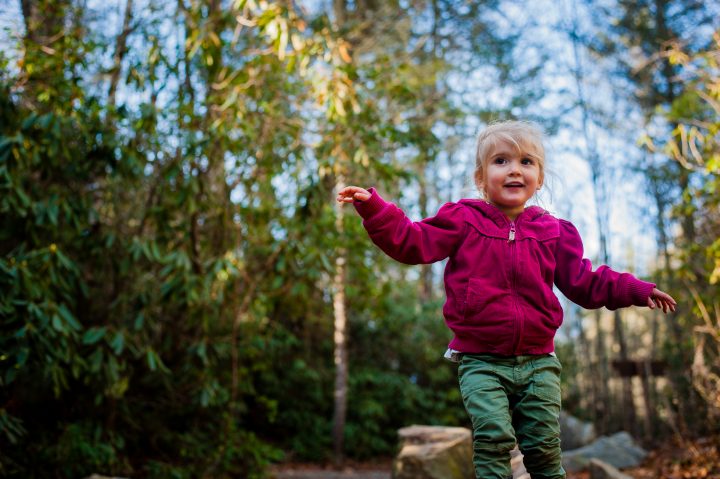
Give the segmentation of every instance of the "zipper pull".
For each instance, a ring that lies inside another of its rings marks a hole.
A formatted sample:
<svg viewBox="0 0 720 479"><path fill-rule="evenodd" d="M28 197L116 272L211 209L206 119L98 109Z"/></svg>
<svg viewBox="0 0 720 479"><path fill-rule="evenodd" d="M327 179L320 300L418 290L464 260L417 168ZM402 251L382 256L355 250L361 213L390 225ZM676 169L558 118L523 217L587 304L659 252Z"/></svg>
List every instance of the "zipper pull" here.
<svg viewBox="0 0 720 479"><path fill-rule="evenodd" d="M508 243L514 241L515 239L515 227L514 222L511 222L510 225L510 229L508 239Z"/></svg>

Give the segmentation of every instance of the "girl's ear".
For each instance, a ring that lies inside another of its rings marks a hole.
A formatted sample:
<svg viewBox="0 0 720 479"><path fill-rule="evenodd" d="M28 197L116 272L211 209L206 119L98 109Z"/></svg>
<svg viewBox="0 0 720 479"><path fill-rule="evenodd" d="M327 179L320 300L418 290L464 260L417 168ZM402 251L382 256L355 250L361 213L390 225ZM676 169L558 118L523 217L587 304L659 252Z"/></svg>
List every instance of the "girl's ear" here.
<svg viewBox="0 0 720 479"><path fill-rule="evenodd" d="M478 190L482 192L484 192L484 182L483 180L481 171L476 171L474 175L474 179L475 185Z"/></svg>

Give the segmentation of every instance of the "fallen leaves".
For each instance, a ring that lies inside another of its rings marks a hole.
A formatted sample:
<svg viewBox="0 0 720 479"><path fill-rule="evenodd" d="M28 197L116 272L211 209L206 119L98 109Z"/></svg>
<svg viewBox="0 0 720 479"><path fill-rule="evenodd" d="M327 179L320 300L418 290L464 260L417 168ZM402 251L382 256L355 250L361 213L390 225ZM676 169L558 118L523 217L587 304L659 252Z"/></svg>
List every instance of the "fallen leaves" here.
<svg viewBox="0 0 720 479"><path fill-rule="evenodd" d="M720 437L707 437L694 440L686 440L669 443L651 452L641 467L626 470L622 471L635 479L720 479Z"/></svg>

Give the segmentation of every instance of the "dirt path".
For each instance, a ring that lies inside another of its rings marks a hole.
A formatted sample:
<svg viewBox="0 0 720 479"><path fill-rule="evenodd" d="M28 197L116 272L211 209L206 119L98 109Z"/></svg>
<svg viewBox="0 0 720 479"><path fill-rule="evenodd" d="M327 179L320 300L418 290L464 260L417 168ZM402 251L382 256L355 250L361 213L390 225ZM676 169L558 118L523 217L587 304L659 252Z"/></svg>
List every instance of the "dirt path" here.
<svg viewBox="0 0 720 479"><path fill-rule="evenodd" d="M391 479L391 469L381 470L349 469L342 471L335 471L323 469L312 469L311 468L298 470L290 469L272 471L270 477L274 479ZM568 474L568 479L589 479L588 473L584 472L585 473ZM647 477L645 476L630 476L633 477Z"/></svg>
<svg viewBox="0 0 720 479"><path fill-rule="evenodd" d="M391 466L385 466L369 467L366 465L361 465L357 467L349 467L340 471L311 465L285 465L272 468L270 477L274 479L391 479ZM588 472L582 473L568 474L568 479L589 479ZM515 477L519 479L529 477L520 471L515 471Z"/></svg>
<svg viewBox="0 0 720 479"><path fill-rule="evenodd" d="M309 466L294 466L281 466L270 470L272 479L391 479L391 470L390 466L366 467L348 467L341 470L337 470L330 468L324 468Z"/></svg>
<svg viewBox="0 0 720 479"><path fill-rule="evenodd" d="M272 476L275 479L391 479L391 471L356 470L344 471L310 470L294 471L290 471L282 471L274 472Z"/></svg>

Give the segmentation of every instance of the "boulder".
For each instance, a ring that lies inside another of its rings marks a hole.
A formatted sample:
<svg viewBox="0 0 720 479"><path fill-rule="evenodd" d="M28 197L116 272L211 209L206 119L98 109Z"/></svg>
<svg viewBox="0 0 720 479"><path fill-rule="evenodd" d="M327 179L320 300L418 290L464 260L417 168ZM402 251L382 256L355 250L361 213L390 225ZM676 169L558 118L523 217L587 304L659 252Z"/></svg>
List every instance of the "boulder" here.
<svg viewBox="0 0 720 479"><path fill-rule="evenodd" d="M592 443L577 449L563 452L563 467L569 472L578 472L588 468L590 460L594 458L600 459L606 463L618 468L634 467L640 464L647 454L647 452L635 443L631 436L626 432L622 431L610 436L602 436Z"/></svg>
<svg viewBox="0 0 720 479"><path fill-rule="evenodd" d="M611 465L606 463L601 460L593 458L589 463L589 473L590 479L632 479L632 477L621 472Z"/></svg>
<svg viewBox="0 0 720 479"><path fill-rule="evenodd" d="M400 444L400 451L394 462L392 475L393 479L466 479L474 476L474 470L472 462L472 434L469 429L456 427L428 426L413 425L399 430Z"/></svg>
<svg viewBox="0 0 720 479"><path fill-rule="evenodd" d="M563 451L577 449L590 443L597 438L593 423L585 422L565 412L561 412L560 416L561 446Z"/></svg>
<svg viewBox="0 0 720 479"><path fill-rule="evenodd" d="M399 430L400 446L400 451L394 461L392 475L393 479L466 479L475 477L472 459L472 433L469 429L456 427L428 426L413 425ZM511 453L511 466L514 479L531 479L524 467L520 450L516 447Z"/></svg>

